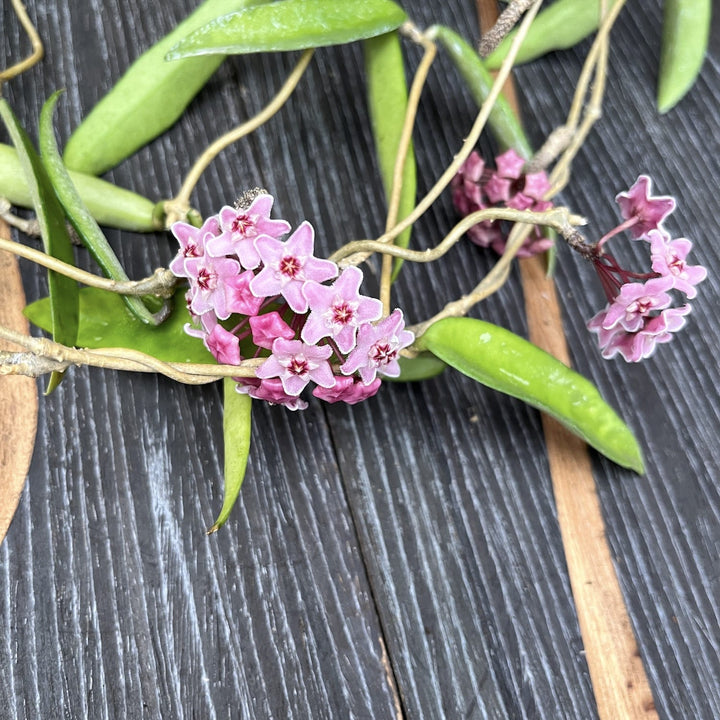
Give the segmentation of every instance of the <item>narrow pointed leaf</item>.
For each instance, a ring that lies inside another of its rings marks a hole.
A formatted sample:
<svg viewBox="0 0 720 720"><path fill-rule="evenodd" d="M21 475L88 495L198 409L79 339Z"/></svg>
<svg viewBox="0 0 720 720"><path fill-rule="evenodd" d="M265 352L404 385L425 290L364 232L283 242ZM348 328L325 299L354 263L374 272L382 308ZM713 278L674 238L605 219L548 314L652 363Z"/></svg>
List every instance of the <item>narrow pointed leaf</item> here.
<svg viewBox="0 0 720 720"><path fill-rule="evenodd" d="M397 32L391 32L364 41L365 66L368 86L368 101L377 154L386 197L389 203L392 190L394 170L407 107L407 86L400 40ZM403 168L402 187L397 219L402 220L414 209L416 196L416 165L413 147L410 143ZM395 245L408 248L412 228L408 228L395 239ZM397 277L403 260L397 257L394 262L393 281Z"/></svg>
<svg viewBox="0 0 720 720"><path fill-rule="evenodd" d="M225 459L224 466L224 497L221 511L212 527L208 530L208 534L216 532L227 520L239 494L245 474L249 454L251 434L251 408L252 400L248 395L238 393L235 389L236 383L230 378L226 378L223 383L224 393L224 412L223 423Z"/></svg>
<svg viewBox="0 0 720 720"><path fill-rule="evenodd" d="M390 0L364 0L360 2L339 2L335 0L279 0L267 5L250 7L217 19L193 32L171 49L165 57L169 60L206 54L239 54L259 52L290 51L352 42L386 33L398 27L408 18L401 7Z"/></svg>
<svg viewBox="0 0 720 720"><path fill-rule="evenodd" d="M642 474L644 467L641 451L630 429L604 400L591 382L533 344L505 329L483 321L470 318L448 318L433 324L420 339L420 344L451 366L482 384L517 398L553 416L590 445L618 464Z"/></svg>
<svg viewBox="0 0 720 720"><path fill-rule="evenodd" d="M3 119L17 151L39 225L46 253L69 264L74 264L74 255L71 240L65 224L65 215L32 142L19 123L7 101L0 97L0 115ZM57 342L71 346L76 343L78 324L78 287L76 282L53 271L48 271L51 324L49 329ZM45 394L52 392L61 380L63 373L53 372Z"/></svg>
<svg viewBox="0 0 720 720"><path fill-rule="evenodd" d="M114 280L125 281L129 279L124 269L97 223L83 202L65 167L58 148L52 124L53 113L58 99L62 91L57 91L46 101L41 112L39 127L39 144L42 162L58 198L67 216L83 242L106 276ZM140 321L153 325L159 324L158 316L152 314L139 297L123 296L124 301L130 310Z"/></svg>
<svg viewBox="0 0 720 720"><path fill-rule="evenodd" d="M187 335L184 331L184 324L191 322L184 298L184 290L178 290L174 297L174 308L166 320L158 327L149 326L136 318L117 294L94 288L85 287L79 291L79 325L77 337L77 346L91 348L123 347L144 352L163 361L180 362L215 363L213 356L209 353L200 339ZM32 323L45 330L49 329L51 323L49 299L45 298L28 305L24 313Z"/></svg>

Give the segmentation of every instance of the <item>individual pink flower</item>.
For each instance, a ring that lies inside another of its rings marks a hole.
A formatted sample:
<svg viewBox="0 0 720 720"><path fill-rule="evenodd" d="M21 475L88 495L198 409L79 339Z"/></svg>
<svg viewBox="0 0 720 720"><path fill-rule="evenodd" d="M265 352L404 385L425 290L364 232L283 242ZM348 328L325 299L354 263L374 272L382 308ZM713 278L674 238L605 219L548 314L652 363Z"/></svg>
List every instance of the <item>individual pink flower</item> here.
<svg viewBox="0 0 720 720"><path fill-rule="evenodd" d="M674 281L674 288L684 293L690 300L698 294L695 286L705 279L707 275L707 269L701 265L690 266L686 262L687 256L692 248L692 242L684 238L668 240L663 232L656 230L650 230L647 237L651 244L651 251L652 269L661 275L672 277Z"/></svg>
<svg viewBox="0 0 720 720"><path fill-rule="evenodd" d="M242 394L247 394L254 399L263 400L271 404L280 404L293 411L306 409L308 405L307 402L298 397L289 395L285 391L282 383L279 379L275 378L260 380L257 378L242 378L236 387L236 391Z"/></svg>
<svg viewBox="0 0 720 720"><path fill-rule="evenodd" d="M299 313L305 313L309 307L302 290L304 283L310 280L321 282L334 278L338 271L337 264L313 257L314 231L309 222L303 222L284 243L267 236L261 236L255 240L255 246L264 266L252 281L250 285L252 292L259 297L270 297L276 295L282 295L292 310Z"/></svg>
<svg viewBox="0 0 720 720"><path fill-rule="evenodd" d="M216 215L206 220L199 229L187 223L179 221L171 225L171 231L180 244L179 252L168 267L176 277L188 277L185 265L186 259L200 258L205 254L206 244L219 233L219 223Z"/></svg>
<svg viewBox="0 0 720 720"><path fill-rule="evenodd" d="M256 269L260 263L260 257L254 245L255 238L264 235L278 239L289 231L291 226L286 221L269 219L273 203L273 197L267 194L262 194L255 198L247 209L241 209L224 206L219 214L219 221L222 232L219 236L210 240L207 245L207 253L214 256L236 255L245 269Z"/></svg>
<svg viewBox="0 0 720 720"><path fill-rule="evenodd" d="M511 194L511 179L504 178L497 173L493 173L488 181L483 185L482 189L485 194L491 203L495 204L509 201Z"/></svg>
<svg viewBox="0 0 720 720"><path fill-rule="evenodd" d="M190 283L190 309L197 316L212 310L221 319L227 319L231 313L228 304L227 287L240 272L240 266L237 261L229 258L214 258L206 255L200 258L186 259L185 266Z"/></svg>
<svg viewBox="0 0 720 720"><path fill-rule="evenodd" d="M375 395L378 391L381 384L380 378L377 378L367 385L360 381L348 376L335 376L336 382L332 388L325 388L318 385L313 391L314 396L329 403L343 402L352 405L356 404Z"/></svg>
<svg viewBox="0 0 720 720"><path fill-rule="evenodd" d="M525 175L525 182L522 190L523 194L538 201L544 200L545 194L549 191L551 186L547 175L543 170L535 173L529 173Z"/></svg>
<svg viewBox="0 0 720 720"><path fill-rule="evenodd" d="M205 338L205 344L208 349L220 364L240 365L241 357L238 337L224 328L218 322Z"/></svg>
<svg viewBox="0 0 720 720"><path fill-rule="evenodd" d="M382 304L379 300L358 294L363 277L362 271L356 267L347 267L332 285L326 286L312 281L305 284L303 290L309 306L310 312L301 333L302 341L311 344L317 344L320 339L327 337L333 338L341 352L346 353L350 352L354 346L357 329L361 324L374 321L380 318L382 313Z"/></svg>
<svg viewBox="0 0 720 720"><path fill-rule="evenodd" d="M226 282L226 294L227 308L231 315L235 313L250 316L256 315L259 311L263 303L263 298L259 298L253 294L250 288L250 283L255 275L252 270L248 270L233 277L228 278Z"/></svg>
<svg viewBox="0 0 720 720"><path fill-rule="evenodd" d="M685 316L690 312L691 306L687 304L681 307L664 309L657 315L645 319L641 327L635 332L627 332L620 325L616 325L611 329L605 329L607 308L596 315L587 325L590 330L597 333L599 342L603 357L609 359L619 354L628 362L638 362L652 355L658 344L669 342L675 333L685 325Z"/></svg>
<svg viewBox="0 0 720 720"><path fill-rule="evenodd" d="M274 341L278 338L289 340L295 338L295 333L276 311L272 311L264 314L249 318L249 322L252 334L253 342L257 347L261 347L267 349L271 349Z"/></svg>
<svg viewBox="0 0 720 720"><path fill-rule="evenodd" d="M519 179L526 161L511 148L495 158L495 162L498 174L503 177L513 179Z"/></svg>
<svg viewBox="0 0 720 720"><path fill-rule="evenodd" d="M308 345L298 340L287 340L278 337L272 344L272 354L256 371L257 377L264 379L279 377L282 383L284 391L290 396L298 396L311 380L324 387L333 387L335 380L328 359L332 353L331 347L327 345L321 346Z"/></svg>
<svg viewBox="0 0 720 720"><path fill-rule="evenodd" d="M651 196L651 178L642 174L627 192L619 193L616 197L616 202L619 204L622 216L627 221L623 225L623 229L628 229L635 239L641 238L651 230L657 230L662 228L662 222L675 208L676 204L674 198L670 196Z"/></svg>
<svg viewBox="0 0 720 720"><path fill-rule="evenodd" d="M619 293L610 306L603 322L603 327L608 330L612 329L619 324L625 331L634 332L641 329L646 319L653 311L667 308L673 300L666 292L673 287L673 278L665 277L650 279L645 283L627 283L622 286Z"/></svg>
<svg viewBox="0 0 720 720"><path fill-rule="evenodd" d="M390 377L397 377L400 373L398 359L400 350L410 345L414 339L413 333L404 329L404 318L401 310L396 309L390 315L374 325L369 323L359 326L356 348L351 352L346 361L341 367L341 371L348 376L358 371L363 381L367 386L374 381L377 373Z"/></svg>

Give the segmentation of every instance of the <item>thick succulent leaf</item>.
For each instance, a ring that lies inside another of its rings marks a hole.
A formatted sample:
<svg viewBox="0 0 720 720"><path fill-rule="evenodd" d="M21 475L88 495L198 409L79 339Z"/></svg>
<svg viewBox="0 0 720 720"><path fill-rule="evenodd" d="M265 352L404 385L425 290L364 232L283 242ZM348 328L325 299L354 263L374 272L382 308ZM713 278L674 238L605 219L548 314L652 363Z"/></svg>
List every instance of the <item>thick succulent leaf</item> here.
<svg viewBox="0 0 720 720"><path fill-rule="evenodd" d="M447 367L446 363L441 360L430 352L424 352L413 358L399 357L399 363L401 372L397 378L386 377L384 380L394 382L412 382L424 380L434 377L442 373Z"/></svg>
<svg viewBox="0 0 720 720"><path fill-rule="evenodd" d="M167 52L180 40L211 20L267 0L204 0L181 24L137 58L113 87L86 116L67 142L64 157L67 168L91 175L99 175L116 165L170 127L181 115L187 106L223 61L223 57L196 58L167 64L164 59Z"/></svg>
<svg viewBox="0 0 720 720"><path fill-rule="evenodd" d="M401 7L390 0L365 0L353 3L334 0L279 0L267 5L250 7L214 20L190 34L167 53L166 59L171 60L192 56L214 54L239 54L260 52L289 51L347 43L376 36L395 29L408 18Z"/></svg>
<svg viewBox="0 0 720 720"><path fill-rule="evenodd" d="M245 474L249 454L251 434L251 411L252 399L246 394L240 394L235 390L236 382L227 377L224 381L224 412L223 423L225 459L224 466L224 495L223 504L219 515L212 527L208 530L208 534L217 531L227 520L239 494Z"/></svg>
<svg viewBox="0 0 720 720"><path fill-rule="evenodd" d="M591 382L530 342L501 327L477 319L465 318L448 318L433 324L420 339L420 344L454 368L483 384L519 399L553 416L590 445L618 464L642 474L644 467L641 451L630 429L604 400Z"/></svg>
<svg viewBox="0 0 720 720"><path fill-rule="evenodd" d="M66 225L64 212L56 197L48 176L30 139L19 123L7 101L0 97L0 115L3 119L16 149L39 225L46 253L68 264L74 264L74 255L71 241ZM46 328L57 342L71 346L75 344L78 330L78 287L76 282L53 271L48 271L49 303L50 322ZM45 394L52 392L61 380L63 373L53 371Z"/></svg>
<svg viewBox="0 0 720 720"><path fill-rule="evenodd" d="M215 363L214 359L200 339L189 336L184 332L184 325L191 321L184 298L184 290L178 290L174 297L174 309L166 320L158 327L147 325L136 318L129 310L119 295L95 288L81 288L79 295L79 327L77 337L77 346L91 348L122 347L140 351L167 362ZM48 298L44 298L33 303L26 308L25 313L29 320L42 329L50 329L50 310Z"/></svg>

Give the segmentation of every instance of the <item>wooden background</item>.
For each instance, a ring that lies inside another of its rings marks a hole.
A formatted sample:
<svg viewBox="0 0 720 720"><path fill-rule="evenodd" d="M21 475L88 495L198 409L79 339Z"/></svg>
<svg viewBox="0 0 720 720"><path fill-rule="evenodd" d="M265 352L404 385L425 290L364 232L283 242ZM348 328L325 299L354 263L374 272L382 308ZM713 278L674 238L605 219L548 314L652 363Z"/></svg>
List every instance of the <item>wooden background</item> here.
<svg viewBox="0 0 720 720"><path fill-rule="evenodd" d="M161 379L77 368L41 407L36 452L18 512L0 552L0 715L4 718L594 718L596 712L561 546L539 416L524 405L481 387L452 371L423 384L386 386L377 397L354 409L312 402L303 414L256 403L250 464L239 504L223 531L205 536L223 498L220 386L189 388ZM647 458L647 476L638 477L593 454L593 466L617 571L661 718L720 718L720 444L718 440L718 322L720 247L718 240L720 15L715 20L710 54L695 88L677 109L660 118L653 106L661 27L660 2L628 3L614 36L605 115L578 158L563 202L590 219L589 235L600 235L620 218L613 197L643 172L653 175L657 192L678 195L679 208L666 225L673 234L695 240L694 258L710 268L687 327L676 340L640 366L603 360L583 323L605 303L591 268L561 248L557 278L574 365L594 381L637 433ZM384 204L367 121L361 47L320 50L292 100L267 126L217 159L201 181L193 202L206 215L247 187L261 184L275 194L277 213L295 225L307 217L316 227L322 252L383 229ZM193 1L86 0L64 3L31 0L27 6L46 44L46 60L5 88L8 98L26 125L34 127L42 101L59 86L68 89L57 118L62 141L139 53L186 15ZM155 199L171 196L202 146L264 105L293 65L293 55L238 57L226 62L174 129L111 172L110 179ZM421 192L429 187L459 147L474 118L472 103L446 58L440 57L424 91L416 136ZM476 283L493 258L466 242L433 266L406 267L393 298L415 323ZM536 145L564 116L588 43L519 70L517 76L527 129ZM110 231L110 239L136 278L172 258L172 238ZM472 0L430 3L402 1L421 27L440 21L476 39L477 20ZM521 285L516 272L506 287L474 313L525 334ZM448 193L415 226L416 245L436 243L455 221ZM8 65L29 50L7 1L2 5L2 63ZM44 293L42 274L23 264L30 299ZM643 248L627 245L619 253L640 259ZM409 67L415 68L420 52L406 45Z"/></svg>

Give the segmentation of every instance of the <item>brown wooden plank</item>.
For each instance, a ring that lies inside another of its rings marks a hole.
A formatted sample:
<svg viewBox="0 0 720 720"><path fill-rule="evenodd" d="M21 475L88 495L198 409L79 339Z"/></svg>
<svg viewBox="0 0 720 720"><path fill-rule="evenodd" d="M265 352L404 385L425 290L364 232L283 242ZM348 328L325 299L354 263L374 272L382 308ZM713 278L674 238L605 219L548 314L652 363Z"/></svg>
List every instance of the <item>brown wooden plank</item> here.
<svg viewBox="0 0 720 720"><path fill-rule="evenodd" d="M0 377L0 544L6 535L22 493L33 451L37 422L38 405L36 381L32 378L16 377ZM28 324L22 313L25 303L25 298L17 259L6 253L0 253L0 324L17 332L28 333ZM0 219L0 237L10 239L9 227ZM7 343L0 343L0 350L18 350Z"/></svg>

